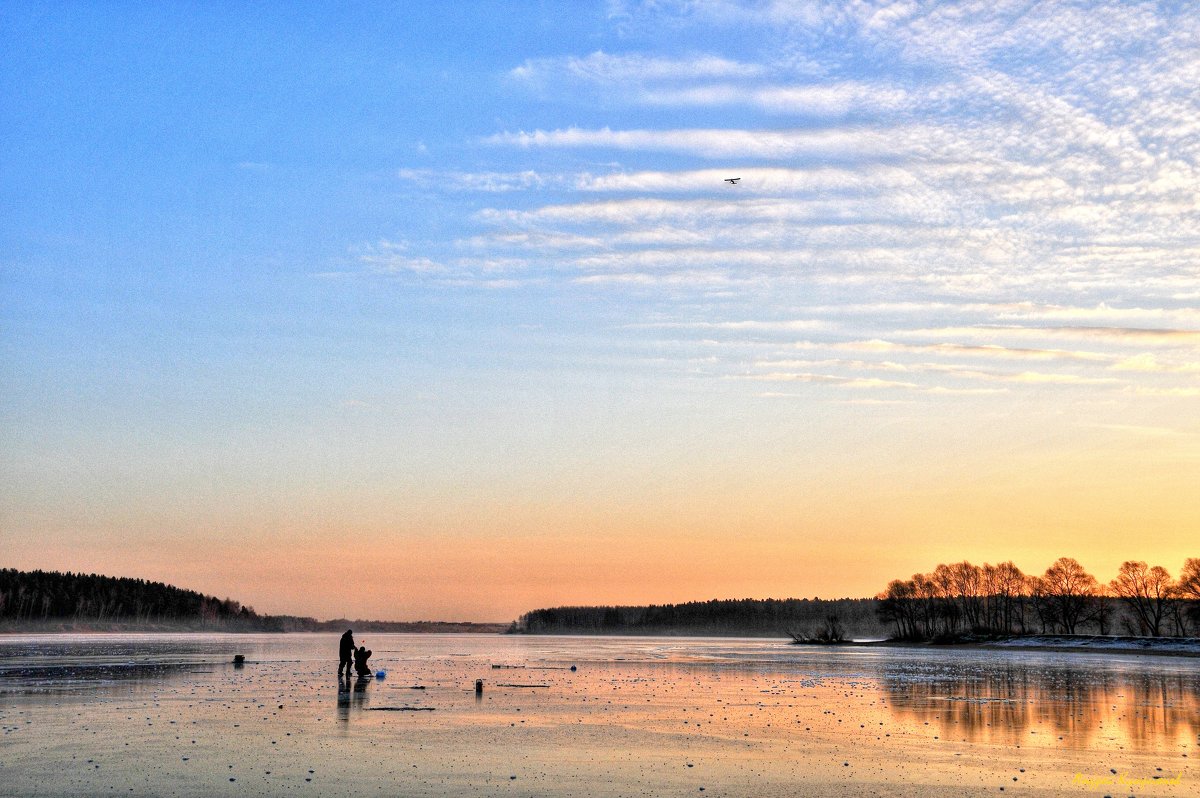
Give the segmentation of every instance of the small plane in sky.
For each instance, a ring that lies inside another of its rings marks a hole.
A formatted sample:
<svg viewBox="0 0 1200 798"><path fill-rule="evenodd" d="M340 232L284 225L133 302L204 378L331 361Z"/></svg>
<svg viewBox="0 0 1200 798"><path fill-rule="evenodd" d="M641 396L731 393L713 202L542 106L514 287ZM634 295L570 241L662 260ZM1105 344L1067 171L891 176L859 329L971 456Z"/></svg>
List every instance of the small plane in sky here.
<svg viewBox="0 0 1200 798"><path fill-rule="evenodd" d="M737 177L738 178L728 178L724 179L724 183L725 182L736 185L741 178Z"/></svg>

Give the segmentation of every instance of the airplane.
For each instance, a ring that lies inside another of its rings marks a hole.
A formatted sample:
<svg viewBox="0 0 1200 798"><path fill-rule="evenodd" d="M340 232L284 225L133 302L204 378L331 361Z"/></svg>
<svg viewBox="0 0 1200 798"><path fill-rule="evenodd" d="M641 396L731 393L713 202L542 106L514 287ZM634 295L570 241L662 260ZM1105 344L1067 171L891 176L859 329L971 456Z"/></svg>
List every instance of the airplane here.
<svg viewBox="0 0 1200 798"><path fill-rule="evenodd" d="M741 178L739 177L737 178L728 178L724 179L724 183L725 182L736 185Z"/></svg>

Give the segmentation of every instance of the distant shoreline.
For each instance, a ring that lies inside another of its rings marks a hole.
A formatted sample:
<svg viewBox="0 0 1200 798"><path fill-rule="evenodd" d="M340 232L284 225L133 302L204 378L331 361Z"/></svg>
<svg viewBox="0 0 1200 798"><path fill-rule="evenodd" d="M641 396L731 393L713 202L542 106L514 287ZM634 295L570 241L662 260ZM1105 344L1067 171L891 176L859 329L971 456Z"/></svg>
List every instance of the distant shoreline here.
<svg viewBox="0 0 1200 798"><path fill-rule="evenodd" d="M435 620L401 621L336 618L321 620L306 616L261 614L231 598L223 599L163 583L131 578L67 572L0 568L0 634L43 633L243 633L344 632L347 627L374 633L498 633L511 628L511 623L439 621Z"/></svg>
<svg viewBox="0 0 1200 798"><path fill-rule="evenodd" d="M502 634L510 627L509 623L446 622L383 622L339 621L319 622L315 628L255 628L253 624L202 624L158 622L80 622L65 620L0 624L0 635L41 634L99 634L103 633L128 634L152 633L173 634L289 634L297 633L339 634L346 628L352 628L359 633L436 634Z"/></svg>

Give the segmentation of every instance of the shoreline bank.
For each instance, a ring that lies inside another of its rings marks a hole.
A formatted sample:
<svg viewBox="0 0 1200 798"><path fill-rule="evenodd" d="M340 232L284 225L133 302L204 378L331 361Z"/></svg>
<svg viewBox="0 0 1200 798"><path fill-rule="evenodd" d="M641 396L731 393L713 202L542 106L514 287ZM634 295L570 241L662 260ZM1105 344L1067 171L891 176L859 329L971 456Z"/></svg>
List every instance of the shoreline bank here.
<svg viewBox="0 0 1200 798"><path fill-rule="evenodd" d="M94 622L53 621L25 624L0 624L0 636L30 634L280 634L339 634L349 627L364 634L503 634L509 627L509 623L430 622L365 622L351 621L319 622L313 629L298 625L294 628L257 628L252 624L209 625L185 623Z"/></svg>
<svg viewBox="0 0 1200 798"><path fill-rule="evenodd" d="M875 647L937 650L1029 650L1109 654L1134 654L1189 657L1200 657L1200 638L1147 638L1127 636L1051 635L1031 635L985 640L967 640L943 643L928 641L880 640L847 641L839 643L800 642L791 645L822 647Z"/></svg>

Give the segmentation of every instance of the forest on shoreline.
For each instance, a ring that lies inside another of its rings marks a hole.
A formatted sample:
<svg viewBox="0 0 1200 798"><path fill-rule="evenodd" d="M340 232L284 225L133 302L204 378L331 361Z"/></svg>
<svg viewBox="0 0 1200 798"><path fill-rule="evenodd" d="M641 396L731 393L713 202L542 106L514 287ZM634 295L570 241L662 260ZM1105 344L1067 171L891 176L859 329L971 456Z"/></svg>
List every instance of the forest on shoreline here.
<svg viewBox="0 0 1200 798"><path fill-rule="evenodd" d="M223 599L161 583L139 579L35 570L0 569L0 632L344 632L346 628L378 633L497 633L507 630L508 624L428 621L400 622L342 618L322 621L309 617L261 614L231 598Z"/></svg>
<svg viewBox="0 0 1200 798"><path fill-rule="evenodd" d="M645 606L573 606L539 609L526 613L515 623L512 632L528 634L594 634L780 637L805 634L811 627L823 625L828 617L836 617L858 637L883 637L889 633L877 617L878 600L872 598L810 599L782 599L752 599L716 600Z"/></svg>
<svg viewBox="0 0 1200 798"><path fill-rule="evenodd" d="M933 571L890 582L878 596L878 619L889 626L893 639L949 641L965 636L994 637L1056 634L1146 637L1200 637L1200 558L1187 558L1177 580L1164 567L1133 560L1122 563L1115 577L1104 585L1073 558L1060 557L1040 576L1023 574L1011 561L978 566L966 561L939 565Z"/></svg>
<svg viewBox="0 0 1200 798"><path fill-rule="evenodd" d="M721 635L790 637L797 643L837 643L856 638L884 638L907 641L957 642L1038 635L1118 635L1143 638L1200 636L1200 558L1187 558L1178 581L1163 567L1127 560L1113 579L1104 585L1072 558L1062 557L1040 576L1026 575L1011 562L978 566L967 561L939 565L931 572L892 582L873 599L747 599L644 606L569 606L540 609L522 615L511 631L530 634Z"/></svg>
<svg viewBox="0 0 1200 798"><path fill-rule="evenodd" d="M857 638L944 642L1039 635L1121 635L1144 638L1200 636L1200 558L1187 558L1177 580L1164 568L1136 561L1125 561L1114 578L1104 585L1072 558L1062 557L1040 576L1026 575L1011 562L978 566L966 561L939 565L930 572L891 582L876 597L827 599L731 599L642 606L570 606L535 609L511 623L400 622L342 618L322 621L309 617L261 614L238 602L146 580L85 574L0 569L0 632L341 632L347 628L374 633L478 633L791 637L797 642L835 643Z"/></svg>

